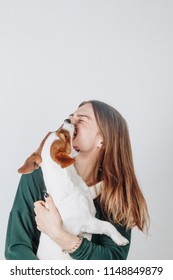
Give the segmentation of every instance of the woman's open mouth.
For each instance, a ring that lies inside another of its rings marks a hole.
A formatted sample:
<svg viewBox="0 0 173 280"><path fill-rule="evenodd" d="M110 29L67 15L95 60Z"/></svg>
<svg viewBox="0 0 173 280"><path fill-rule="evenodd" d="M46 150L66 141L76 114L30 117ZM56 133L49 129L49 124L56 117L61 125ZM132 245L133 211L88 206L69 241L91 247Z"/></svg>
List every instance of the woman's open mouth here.
<svg viewBox="0 0 173 280"><path fill-rule="evenodd" d="M77 129L78 128L74 127L73 140L76 138L77 134Z"/></svg>
<svg viewBox="0 0 173 280"><path fill-rule="evenodd" d="M73 139L74 141L77 135L77 131L78 133L77 127L74 127ZM73 147L79 154L80 150L77 146L73 146Z"/></svg>
<svg viewBox="0 0 173 280"><path fill-rule="evenodd" d="M74 146L73 147L79 154L80 150L78 147Z"/></svg>

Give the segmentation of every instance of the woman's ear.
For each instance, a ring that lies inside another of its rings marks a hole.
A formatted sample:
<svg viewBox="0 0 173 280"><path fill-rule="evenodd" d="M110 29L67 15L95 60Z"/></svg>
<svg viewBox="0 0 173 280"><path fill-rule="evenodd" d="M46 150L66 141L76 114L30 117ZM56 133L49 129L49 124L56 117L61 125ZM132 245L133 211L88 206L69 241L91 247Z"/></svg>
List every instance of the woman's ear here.
<svg viewBox="0 0 173 280"><path fill-rule="evenodd" d="M104 143L102 135L99 135L98 137L97 144L97 148L101 149L104 145Z"/></svg>
<svg viewBox="0 0 173 280"><path fill-rule="evenodd" d="M103 142L101 141L99 142L98 142L97 146L98 148L102 148Z"/></svg>

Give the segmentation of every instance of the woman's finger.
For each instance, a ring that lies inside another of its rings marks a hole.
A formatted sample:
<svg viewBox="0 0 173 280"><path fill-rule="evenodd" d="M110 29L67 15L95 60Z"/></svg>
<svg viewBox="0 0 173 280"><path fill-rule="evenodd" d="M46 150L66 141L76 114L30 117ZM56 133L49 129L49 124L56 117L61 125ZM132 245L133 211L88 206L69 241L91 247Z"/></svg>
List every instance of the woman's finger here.
<svg viewBox="0 0 173 280"><path fill-rule="evenodd" d="M44 198L45 196L45 200L46 208L47 208L51 211L57 211L57 208L53 200L52 196L47 193L45 193Z"/></svg>
<svg viewBox="0 0 173 280"><path fill-rule="evenodd" d="M41 213L39 212L42 211L44 208L45 210L45 202L41 200L34 202L34 210L35 214Z"/></svg>

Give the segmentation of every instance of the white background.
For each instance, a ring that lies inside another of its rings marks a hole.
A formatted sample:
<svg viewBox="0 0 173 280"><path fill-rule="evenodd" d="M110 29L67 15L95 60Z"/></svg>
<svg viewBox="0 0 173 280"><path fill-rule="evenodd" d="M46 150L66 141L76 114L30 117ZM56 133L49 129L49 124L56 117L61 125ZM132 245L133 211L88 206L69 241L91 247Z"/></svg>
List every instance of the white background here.
<svg viewBox="0 0 173 280"><path fill-rule="evenodd" d="M81 101L91 99L103 100L118 109L128 122L137 177L148 204L151 220L151 225L148 237L135 229L133 233L129 259L173 259L172 245L173 227L172 217L173 209L172 203L173 189L172 177L173 139L173 118L172 113L173 95L173 0L167 0L48 0L0 0L0 140L0 188L1 192L0 199L1 210L0 215L0 258L4 259L4 248L6 229L9 214L18 184L20 176L17 171L25 159L35 150L42 139L48 131L55 130L69 114L73 112Z"/></svg>

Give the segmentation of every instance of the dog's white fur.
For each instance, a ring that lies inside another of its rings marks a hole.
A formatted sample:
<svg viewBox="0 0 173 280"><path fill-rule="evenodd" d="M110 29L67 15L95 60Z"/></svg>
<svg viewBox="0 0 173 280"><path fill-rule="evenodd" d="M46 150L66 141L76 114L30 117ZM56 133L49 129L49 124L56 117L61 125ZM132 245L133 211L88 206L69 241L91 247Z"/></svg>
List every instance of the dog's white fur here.
<svg viewBox="0 0 173 280"><path fill-rule="evenodd" d="M77 235L82 233L87 239L91 240L92 234L105 234L111 237L113 241L119 245L126 245L129 241L119 233L111 223L95 218L95 207L93 201L93 197L90 190L94 191L94 187L88 187L82 179L77 173L73 165L63 169L57 163L53 161L50 155L50 147L53 142L58 139L56 133L51 133L46 140L43 146L42 153L41 152L42 161L41 166L47 191L53 198L54 202L58 209L61 215L65 229L73 234ZM62 252L61 248L45 234L41 233L37 255L39 259L62 259L71 259L69 254ZM63 128L68 130L72 139L74 131L73 125L65 122ZM76 155L76 151L72 148L71 156L73 157ZM100 184L95 187L99 190Z"/></svg>

